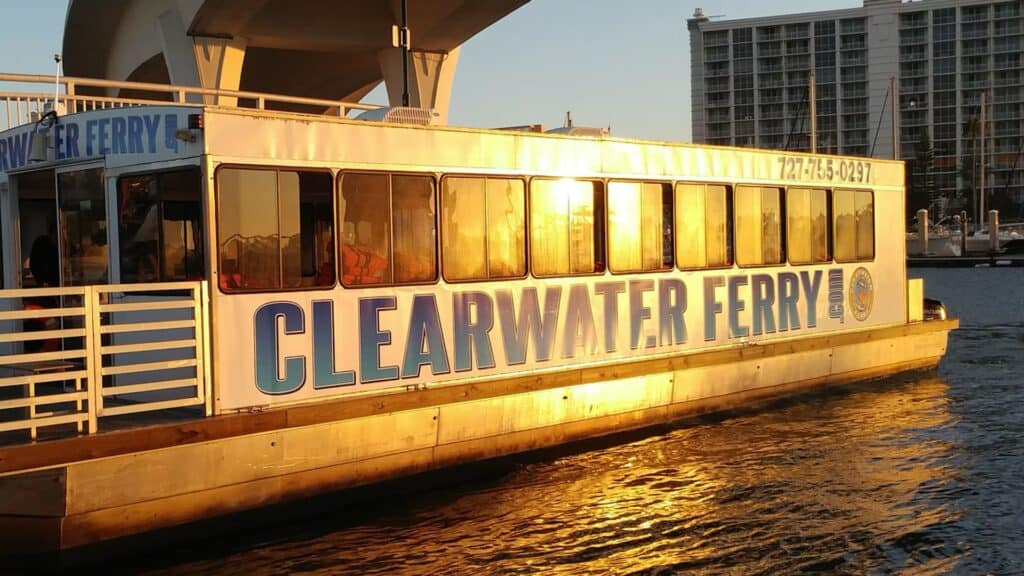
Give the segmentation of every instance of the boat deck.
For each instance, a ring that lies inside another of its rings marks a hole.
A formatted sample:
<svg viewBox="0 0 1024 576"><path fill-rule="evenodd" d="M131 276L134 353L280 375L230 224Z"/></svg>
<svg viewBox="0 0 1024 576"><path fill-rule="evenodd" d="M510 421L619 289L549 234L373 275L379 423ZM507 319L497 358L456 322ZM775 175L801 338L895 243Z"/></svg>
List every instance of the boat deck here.
<svg viewBox="0 0 1024 576"><path fill-rule="evenodd" d="M540 391L575 385L595 383L686 369L696 369L759 359L776 358L798 353L833 349L952 330L958 326L958 320L953 319L826 335L640 360L612 365L598 365L554 372L544 372L431 388L235 414L205 417L197 407L130 414L104 419L102 428L95 433L61 437L51 432L31 441L25 431L4 433L0 450L0 476L94 459L326 423ZM935 357L920 365L884 366L874 373L838 374L826 380L838 382L872 377L936 364L939 358ZM703 412L730 406L750 398L738 399L711 398L689 411ZM790 392L786 390L760 390L756 395L769 396Z"/></svg>

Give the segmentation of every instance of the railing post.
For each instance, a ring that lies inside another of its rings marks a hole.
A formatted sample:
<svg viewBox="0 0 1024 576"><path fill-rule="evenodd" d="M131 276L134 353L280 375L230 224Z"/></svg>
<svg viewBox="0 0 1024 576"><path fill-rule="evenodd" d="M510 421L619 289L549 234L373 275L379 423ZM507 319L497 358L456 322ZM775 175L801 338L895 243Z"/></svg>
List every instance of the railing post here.
<svg viewBox="0 0 1024 576"><path fill-rule="evenodd" d="M98 417L102 410L102 356L100 330L101 325L99 311L99 290L94 286L84 287L86 337L85 342L87 353L88 404L89 410L89 433L94 433L98 431Z"/></svg>
<svg viewBox="0 0 1024 576"><path fill-rule="evenodd" d="M209 316L210 310L209 285L207 280L201 280L196 289L199 293L196 311L197 340L199 328L201 325L202 339L201 346L203 357L206 360L197 366L197 371L201 369L203 373L205 398L204 403L204 410L207 417L212 416L214 412L214 401L211 354L212 345L209 332L210 320ZM200 352L200 343L197 341L197 356Z"/></svg>
<svg viewBox="0 0 1024 576"><path fill-rule="evenodd" d="M205 357L202 296L201 285L197 283L191 288L192 298L192 304L195 329L194 327L196 365L195 369L197 382L196 393L198 397L204 404L204 411L208 405L207 384L204 363Z"/></svg>

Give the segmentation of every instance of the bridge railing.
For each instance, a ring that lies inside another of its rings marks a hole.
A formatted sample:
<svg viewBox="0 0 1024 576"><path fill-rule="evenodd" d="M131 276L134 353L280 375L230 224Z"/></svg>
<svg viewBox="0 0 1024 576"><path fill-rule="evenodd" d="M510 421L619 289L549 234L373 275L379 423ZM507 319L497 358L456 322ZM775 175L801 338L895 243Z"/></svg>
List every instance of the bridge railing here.
<svg viewBox="0 0 1024 576"><path fill-rule="evenodd" d="M29 289L0 290L0 433L27 430L34 441L40 429L48 429L47 437L97 431L103 418L192 407L202 408L195 417L212 414L207 287L206 281Z"/></svg>
<svg viewBox="0 0 1024 576"><path fill-rule="evenodd" d="M250 108L259 110L300 108L320 114L344 117L352 110L374 110L380 106L337 100L310 98L257 92L211 89L187 86L74 77L61 77L55 81L54 77L41 75L0 73L0 83L16 83L32 87L24 91L0 91L0 131L34 122L53 109L56 96L58 112L73 113L98 109L167 104L184 105L215 105ZM126 92L131 96L120 96Z"/></svg>

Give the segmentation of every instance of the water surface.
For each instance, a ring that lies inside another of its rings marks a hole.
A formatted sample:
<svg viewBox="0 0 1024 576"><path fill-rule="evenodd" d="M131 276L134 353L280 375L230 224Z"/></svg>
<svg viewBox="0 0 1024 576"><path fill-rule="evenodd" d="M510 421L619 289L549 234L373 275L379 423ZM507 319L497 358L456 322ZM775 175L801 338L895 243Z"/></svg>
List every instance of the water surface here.
<svg viewBox="0 0 1024 576"><path fill-rule="evenodd" d="M690 420L625 441L561 455L548 454L513 466L509 472L402 499L383 498L370 512L327 506L312 519L288 519L273 529L260 528L165 555L127 561L134 569L153 574L674 574L887 573L928 574L1024 573L1024 392L1024 269L912 270L911 275L926 278L926 294L944 300L963 325L951 338L949 354L936 373L864 383L775 403L769 407L702 420Z"/></svg>

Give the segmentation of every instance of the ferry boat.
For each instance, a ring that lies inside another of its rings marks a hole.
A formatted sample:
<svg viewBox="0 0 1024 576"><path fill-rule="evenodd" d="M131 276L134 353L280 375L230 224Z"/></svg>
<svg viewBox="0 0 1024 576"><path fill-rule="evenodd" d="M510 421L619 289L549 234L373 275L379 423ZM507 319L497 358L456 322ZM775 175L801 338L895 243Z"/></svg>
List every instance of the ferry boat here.
<svg viewBox="0 0 1024 576"><path fill-rule="evenodd" d="M817 387L936 367L958 322L924 303L923 284L906 275L903 163L874 159L433 125L430 111L386 110L370 121L346 117L358 104L302 100L332 114L284 113L261 109L271 95L224 92L260 109L67 96L62 113L20 105L0 137L0 233L4 287L0 294L0 391L0 528L6 553L73 548L372 482L651 425ZM190 89L165 87L174 96Z"/></svg>

